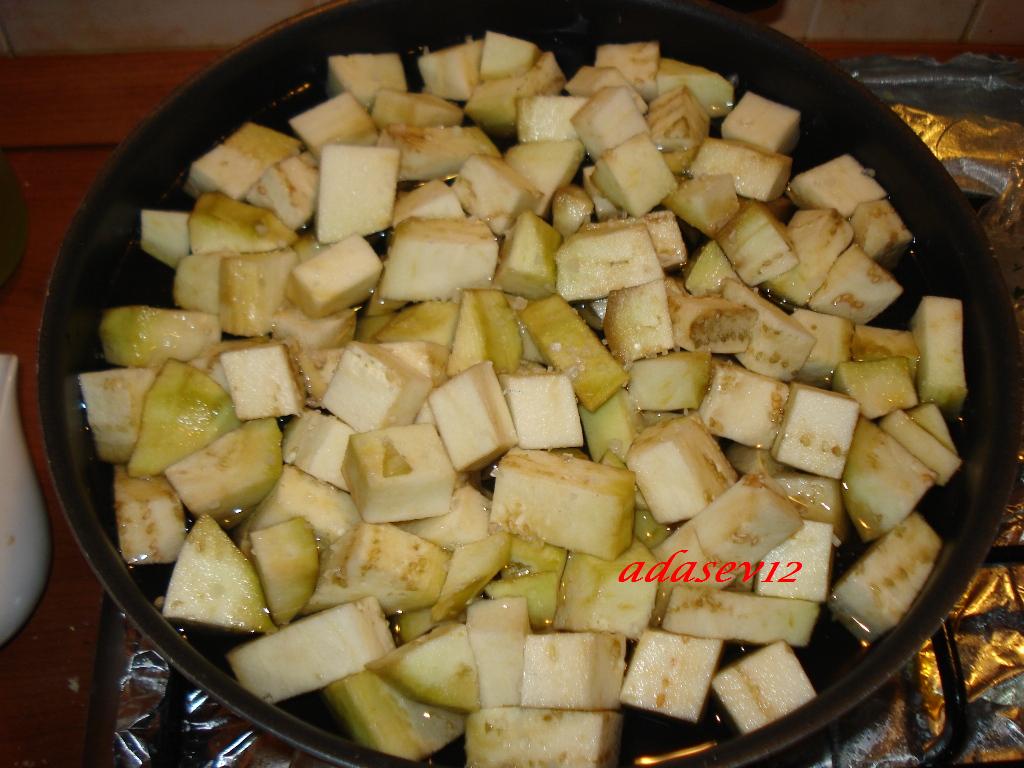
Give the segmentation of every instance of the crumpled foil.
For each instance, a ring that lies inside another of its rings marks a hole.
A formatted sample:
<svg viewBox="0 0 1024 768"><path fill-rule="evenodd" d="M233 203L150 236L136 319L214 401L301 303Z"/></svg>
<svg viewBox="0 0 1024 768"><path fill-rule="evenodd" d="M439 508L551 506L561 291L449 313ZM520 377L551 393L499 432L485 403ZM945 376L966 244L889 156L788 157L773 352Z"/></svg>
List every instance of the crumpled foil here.
<svg viewBox="0 0 1024 768"><path fill-rule="evenodd" d="M1024 333L1024 62L967 53L943 64L927 58L873 57L847 60L839 64L885 101L925 142L966 192L993 197L978 211L1012 291L1020 327ZM317 768L327 764L303 754L239 718L203 691L187 685L133 627L125 626L124 656L114 740L115 765L121 768L176 766L191 768ZM967 692L967 733L958 761L964 764L1004 761L1024 763L1024 565L983 567L950 616ZM944 731L944 701L935 648L929 641L899 675L828 729L820 746L802 750L798 764L780 757L771 764L813 765L817 768L901 768L922 765L932 743ZM1024 545L1024 481L1021 477L1011 499L997 545Z"/></svg>

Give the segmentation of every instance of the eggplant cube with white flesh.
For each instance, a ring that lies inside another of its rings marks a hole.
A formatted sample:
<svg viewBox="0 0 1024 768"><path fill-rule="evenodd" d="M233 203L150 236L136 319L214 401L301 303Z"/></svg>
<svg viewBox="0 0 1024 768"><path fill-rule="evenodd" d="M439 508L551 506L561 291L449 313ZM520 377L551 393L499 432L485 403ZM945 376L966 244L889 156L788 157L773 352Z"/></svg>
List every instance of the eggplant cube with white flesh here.
<svg viewBox="0 0 1024 768"><path fill-rule="evenodd" d="M589 632L573 632L526 636L522 689L522 705L528 707L579 710L618 709L619 695L625 670L626 639L618 634Z"/></svg>
<svg viewBox="0 0 1024 768"><path fill-rule="evenodd" d="M541 199L541 194L525 177L502 160L484 155L474 155L467 159L461 168L452 188L466 211L486 223L496 235L504 235L523 211L534 209Z"/></svg>
<svg viewBox="0 0 1024 768"><path fill-rule="evenodd" d="M809 300L808 306L815 311L842 316L861 324L870 322L902 294L903 288L888 271L871 259L857 245L848 248L838 257L829 270L824 282Z"/></svg>
<svg viewBox="0 0 1024 768"><path fill-rule="evenodd" d="M689 261L686 267L684 285L687 291L694 296L722 295L725 280L730 279L739 282L739 278L728 259L716 241L708 240L698 250L694 258Z"/></svg>
<svg viewBox="0 0 1024 768"><path fill-rule="evenodd" d="M456 173L470 156L478 154L500 158L500 153L493 143L481 129L475 126L447 125L424 125L392 124L383 129L378 142L378 146L400 149L399 181L420 181L444 179Z"/></svg>
<svg viewBox="0 0 1024 768"><path fill-rule="evenodd" d="M190 246L193 254L222 252L247 253L257 253L286 248L296 242L298 235L288 227L271 211L235 200L219 193L205 193L199 197L189 217L188 224Z"/></svg>
<svg viewBox="0 0 1024 768"><path fill-rule="evenodd" d="M727 362L714 362L712 366L711 377L707 393L700 404L699 415L711 433L751 447L768 447L773 443L783 421L784 412L790 392L786 384Z"/></svg>
<svg viewBox="0 0 1024 768"><path fill-rule="evenodd" d="M447 376L454 376L481 362L490 361L497 373L512 373L518 369L523 347L517 316L502 291L491 289L469 289L463 291L455 333L446 367Z"/></svg>
<svg viewBox="0 0 1024 768"><path fill-rule="evenodd" d="M649 129L643 115L634 102L635 91L628 87L610 87L601 89L594 93L584 106L574 114L571 121L592 159L600 157L605 151L614 147L639 134L647 134Z"/></svg>
<svg viewBox="0 0 1024 768"><path fill-rule="evenodd" d="M250 533L251 556L259 576L270 612L275 624L279 626L288 624L307 602L315 588L319 571L318 547L314 531L308 522L299 516Z"/></svg>
<svg viewBox="0 0 1024 768"><path fill-rule="evenodd" d="M609 222L598 226L586 227L566 239L556 253L558 293L567 301L604 298L613 290L628 287L662 279L663 272L648 230L641 222Z"/></svg>
<svg viewBox="0 0 1024 768"><path fill-rule="evenodd" d="M787 154L795 148L799 137L800 111L761 96L751 91L747 91L721 124L722 138L745 142L766 151Z"/></svg>
<svg viewBox="0 0 1024 768"><path fill-rule="evenodd" d="M396 199L392 223L393 227L409 218L464 220L466 216L457 197L448 185L439 180L434 179L406 192L400 192Z"/></svg>
<svg viewBox="0 0 1024 768"><path fill-rule="evenodd" d="M508 533L498 532L478 541L461 545L455 548L450 561L445 582L430 614L434 621L456 618L464 610L468 603L481 594L484 588L508 563L510 555L511 539Z"/></svg>
<svg viewBox="0 0 1024 768"><path fill-rule="evenodd" d="M779 431L771 449L775 459L788 465L817 475L838 479L842 476L856 427L860 408L856 400L840 394L793 382Z"/></svg>
<svg viewBox="0 0 1024 768"><path fill-rule="evenodd" d="M651 101L657 96L657 77L660 58L660 47L657 41L634 42L598 45L595 54L595 67L609 67L617 69L626 79L646 100Z"/></svg>
<svg viewBox="0 0 1024 768"><path fill-rule="evenodd" d="M388 228L391 224L399 171L400 151L391 147L369 147L329 144L322 149L320 160L320 178L317 215L317 239L323 243L338 242L352 235L366 235Z"/></svg>
<svg viewBox="0 0 1024 768"><path fill-rule="evenodd" d="M841 543L846 541L849 536L851 524L844 507L841 482L837 479L795 472L780 472L773 476L775 480L786 492L789 497L798 507L801 516L805 521L814 521L826 523L832 527L834 539Z"/></svg>
<svg viewBox="0 0 1024 768"><path fill-rule="evenodd" d="M739 204L732 176L728 174L717 174L682 180L674 192L664 199L663 204L677 216L709 237L714 237L739 210Z"/></svg>
<svg viewBox="0 0 1024 768"><path fill-rule="evenodd" d="M219 266L219 312L221 328L224 332L240 336L260 336L272 332L274 325L274 317L285 301L287 277L297 263L297 255L290 249L226 256L221 259Z"/></svg>
<svg viewBox="0 0 1024 768"><path fill-rule="evenodd" d="M846 394L856 400L865 418L874 419L885 415L895 410L909 408L918 405L918 398L907 357L899 356L867 361L845 361L836 366L832 384L833 390Z"/></svg>
<svg viewBox="0 0 1024 768"><path fill-rule="evenodd" d="M193 195L210 192L220 192L236 200L243 198L248 190L255 184L266 169L287 157L299 154L301 143L295 138L248 121L224 141L192 163L190 167L186 187Z"/></svg>
<svg viewBox="0 0 1024 768"><path fill-rule="evenodd" d="M526 449L543 449L577 447L583 446L584 439L575 397L570 380L562 374L511 375L502 377L501 381L513 420L518 438L518 447Z"/></svg>
<svg viewBox="0 0 1024 768"><path fill-rule="evenodd" d="M863 202L856 207L850 219L853 230L854 240L866 254L887 269L894 269L906 249L913 240L913 236L889 201L879 200Z"/></svg>
<svg viewBox="0 0 1024 768"><path fill-rule="evenodd" d="M316 255L295 267L289 278L287 295L308 317L319 318L327 316L356 305L368 298L377 282L383 268L379 258L364 238L357 235L353 235L321 251Z"/></svg>
<svg viewBox="0 0 1024 768"><path fill-rule="evenodd" d="M644 358L650 358L672 349L674 345L673 326L665 279L657 279L650 282L611 291L608 298L603 326L606 341L611 352L620 362L627 363Z"/></svg>
<svg viewBox="0 0 1024 768"><path fill-rule="evenodd" d="M142 250L170 267L175 268L180 261L191 252L188 227L189 213L180 211L169 211L149 209L143 209L140 214L140 235L139 244Z"/></svg>
<svg viewBox="0 0 1024 768"><path fill-rule="evenodd" d="M916 374L916 383L921 402L935 402L947 418L953 418L959 414L967 394L966 378L963 351L963 303L957 299L934 296L924 296L910 321L911 330L920 352L920 359Z"/></svg>
<svg viewBox="0 0 1024 768"><path fill-rule="evenodd" d="M480 68L483 49L483 40L472 40L464 43L425 53L417 58L418 69L424 82L424 90L441 98L464 101L471 96L473 89L480 79Z"/></svg>
<svg viewBox="0 0 1024 768"><path fill-rule="evenodd" d="M779 308L736 280L728 279L723 282L723 297L727 300L753 308L758 314L747 350L735 355L743 366L755 372L785 381L791 380L805 363L815 343L815 337L800 324Z"/></svg>
<svg viewBox="0 0 1024 768"><path fill-rule="evenodd" d="M124 463L129 460L138 439L145 397L156 377L156 372L149 368L116 368L110 370L81 373L78 378L90 431L100 460L110 463Z"/></svg>
<svg viewBox="0 0 1024 768"><path fill-rule="evenodd" d="M119 548L124 561L132 565L142 565L154 563L171 563L176 560L186 538L185 517L181 501L165 478L161 477L132 478L121 465L114 468L114 502Z"/></svg>
<svg viewBox="0 0 1024 768"><path fill-rule="evenodd" d="M531 633L526 599L521 596L503 599L478 600L468 606L466 622L477 671L480 704L482 708L517 706L521 700L522 677L526 636Z"/></svg>
<svg viewBox="0 0 1024 768"><path fill-rule="evenodd" d="M644 133L636 135L620 144L606 150L597 158L593 180L609 200L633 216L641 216L649 212L676 188L676 180L650 136Z"/></svg>
<svg viewBox="0 0 1024 768"><path fill-rule="evenodd" d="M764 556L764 561L768 574L763 570L759 573L755 588L755 593L762 596L787 598L824 604L828 598L830 584L833 548L833 530L831 524L804 519L803 527Z"/></svg>
<svg viewBox="0 0 1024 768"><path fill-rule="evenodd" d="M702 715L723 647L722 640L690 637L664 631L647 629L640 637L629 664L620 697L622 703L690 722L697 722Z"/></svg>
<svg viewBox="0 0 1024 768"><path fill-rule="evenodd" d="M755 285L784 274L798 265L799 261L786 229L765 205L756 201L748 201L741 204L739 210L717 233L715 238L741 279L748 285Z"/></svg>
<svg viewBox="0 0 1024 768"><path fill-rule="evenodd" d="M294 466L286 464L283 468L277 482L252 513L243 523L250 537L260 530L296 519L303 519L308 523L325 551L332 543L350 530L361 521L357 508L348 494L332 485L322 481Z"/></svg>
<svg viewBox="0 0 1024 768"><path fill-rule="evenodd" d="M850 345L850 359L857 361L872 361L895 357L905 357L909 364L910 377L915 377L920 353L912 331L884 328L867 325L855 325Z"/></svg>
<svg viewBox="0 0 1024 768"><path fill-rule="evenodd" d="M681 291L676 295L669 295L669 308L672 320L675 345L689 351L704 351L720 354L738 353L747 350L758 314L754 309L728 301L716 296L695 296L685 295Z"/></svg>
<svg viewBox="0 0 1024 768"><path fill-rule="evenodd" d="M315 410L307 409L289 423L285 430L282 448L283 460L318 479L346 491L348 487L342 472L342 465L350 436L355 432L350 426L334 416Z"/></svg>
<svg viewBox="0 0 1024 768"><path fill-rule="evenodd" d="M786 225L786 232L798 262L793 268L766 281L765 285L773 294L797 305L805 306L825 281L829 271L838 258L851 244L853 237L851 225L834 210L815 210L798 210Z"/></svg>
<svg viewBox="0 0 1024 768"><path fill-rule="evenodd" d="M561 235L545 221L531 211L521 213L514 226L506 236L500 252L500 261L495 274L495 285L506 292L532 299L538 299L556 293L556 281L555 253L562 240Z"/></svg>
<svg viewBox="0 0 1024 768"><path fill-rule="evenodd" d="M220 359L238 419L249 420L296 415L302 412L304 396L297 382L285 344L262 344L257 346L222 352Z"/></svg>
<svg viewBox="0 0 1024 768"><path fill-rule="evenodd" d="M785 190L790 176L792 161L790 157L778 153L766 152L748 144L724 139L708 138L701 144L689 170L696 179L705 176L726 174L732 177L736 194L756 201L767 202L778 198Z"/></svg>
<svg viewBox="0 0 1024 768"><path fill-rule="evenodd" d="M879 426L896 440L927 467L936 474L936 484L945 486L963 463L954 450L951 450L904 411L898 410L890 413L880 420Z"/></svg>
<svg viewBox="0 0 1024 768"><path fill-rule="evenodd" d="M535 95L518 99L516 125L518 141L524 143L539 141L560 141L579 138L571 119L588 100L581 96L543 95Z"/></svg>
<svg viewBox="0 0 1024 768"><path fill-rule="evenodd" d="M383 53L362 53L329 56L327 60L328 69L327 92L333 94L344 92L350 93L362 104L368 108L373 105L377 93L383 88L405 91L407 87L403 66L399 54L391 52Z"/></svg>
<svg viewBox="0 0 1024 768"><path fill-rule="evenodd" d="M583 145L576 138L558 141L538 141L515 145L507 151L505 158L507 164L526 179L541 194L532 210L539 215L548 216L555 191L570 183L576 175L584 156Z"/></svg>
<svg viewBox="0 0 1024 768"><path fill-rule="evenodd" d="M834 209L844 218L851 217L859 204L885 198L886 192L874 179L872 175L851 155L845 154L797 175L790 182L790 196L799 207L814 209Z"/></svg>
<svg viewBox="0 0 1024 768"><path fill-rule="evenodd" d="M399 527L448 550L453 550L461 545L479 541L488 537L489 513L490 500L471 485L463 485L456 488L452 495L449 509L444 515L399 523Z"/></svg>
<svg viewBox="0 0 1024 768"><path fill-rule="evenodd" d="M535 95L554 95L560 93L565 83L565 78L553 53L545 51L528 70L518 75L481 82L474 89L472 95L465 105L466 115L490 135L498 137L511 137L515 135L517 126L517 104L519 99Z"/></svg>
<svg viewBox="0 0 1024 768"><path fill-rule="evenodd" d="M377 140L377 127L366 109L351 93L344 92L290 119L289 124L300 137L313 155L318 158L323 147L330 144L373 146Z"/></svg>
<svg viewBox="0 0 1024 768"><path fill-rule="evenodd" d="M817 386L827 385L831 380L836 367L841 363L851 359L853 341L855 337L855 325L845 318L819 313L804 309L795 309L791 317L815 337L815 342L808 357L797 373L796 380Z"/></svg>
<svg viewBox="0 0 1024 768"><path fill-rule="evenodd" d="M630 370L629 392L639 409L651 411L673 411L698 408L705 396L711 376L712 362L710 352L671 352L654 358L635 361Z"/></svg>
<svg viewBox="0 0 1024 768"><path fill-rule="evenodd" d="M539 708L497 707L470 714L466 723L466 752L468 764L478 768L504 768L521 765L533 768L557 768L568 765L584 768L613 768L618 765L619 747L624 717L619 713L607 711L571 711Z"/></svg>

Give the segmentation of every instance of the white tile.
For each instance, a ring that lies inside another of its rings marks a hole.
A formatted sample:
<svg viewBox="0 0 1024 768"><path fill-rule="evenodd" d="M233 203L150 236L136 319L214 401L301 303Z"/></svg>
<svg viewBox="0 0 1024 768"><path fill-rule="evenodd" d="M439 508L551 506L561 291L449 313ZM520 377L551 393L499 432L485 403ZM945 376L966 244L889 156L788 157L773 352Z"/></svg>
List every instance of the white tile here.
<svg viewBox="0 0 1024 768"><path fill-rule="evenodd" d="M960 39L973 10L976 0L820 0L810 22L808 33L809 39L910 40L940 40L951 41Z"/></svg>
<svg viewBox="0 0 1024 768"><path fill-rule="evenodd" d="M0 21L5 31L10 49L17 55L37 53L119 51L168 48L228 47L236 44L275 23L318 4L318 0L179 0L170 2L127 0L0 0Z"/></svg>
<svg viewBox="0 0 1024 768"><path fill-rule="evenodd" d="M1024 4L1019 0L981 0L968 31L966 39L973 42L1006 43L1024 44Z"/></svg>
<svg viewBox="0 0 1024 768"><path fill-rule="evenodd" d="M805 38L812 14L818 0L781 0L766 10L751 13L754 18L795 39L801 39Z"/></svg>

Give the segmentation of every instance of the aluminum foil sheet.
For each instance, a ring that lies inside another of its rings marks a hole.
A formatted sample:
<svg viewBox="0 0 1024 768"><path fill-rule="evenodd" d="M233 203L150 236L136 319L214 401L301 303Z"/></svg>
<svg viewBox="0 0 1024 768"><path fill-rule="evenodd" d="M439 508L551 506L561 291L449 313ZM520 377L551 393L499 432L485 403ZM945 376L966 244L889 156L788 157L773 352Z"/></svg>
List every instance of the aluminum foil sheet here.
<svg viewBox="0 0 1024 768"><path fill-rule="evenodd" d="M934 152L966 192L992 197L978 213L991 239L1015 301L1020 327L1024 330L1024 62L966 54L943 64L924 58L871 57L839 63L889 104ZM120 768L179 766L187 768L318 768L326 764L301 754L234 715L205 692L182 684L181 679L135 630L127 626L114 741L115 764ZM1024 761L1024 566L983 567L950 617L965 678L967 697L967 734L958 762ZM900 767L920 766L944 727L944 702L935 651L929 642L897 677L827 730L821 746L802 750L800 758L772 762L825 768ZM1019 482L1008 507L998 544L1024 544L1024 482Z"/></svg>

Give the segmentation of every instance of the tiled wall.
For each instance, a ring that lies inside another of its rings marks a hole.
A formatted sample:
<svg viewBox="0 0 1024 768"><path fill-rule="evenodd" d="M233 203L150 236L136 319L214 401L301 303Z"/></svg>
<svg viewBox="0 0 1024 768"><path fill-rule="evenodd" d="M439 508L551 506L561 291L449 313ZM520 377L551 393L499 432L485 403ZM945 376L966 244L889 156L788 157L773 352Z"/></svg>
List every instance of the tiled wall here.
<svg viewBox="0 0 1024 768"><path fill-rule="evenodd" d="M322 0L0 0L0 55L23 55L40 53L117 51L164 48L218 47L231 46L275 22L319 4ZM1024 0L781 0L757 17L795 38L805 39L843 39L969 41L1001 43L1024 43Z"/></svg>

